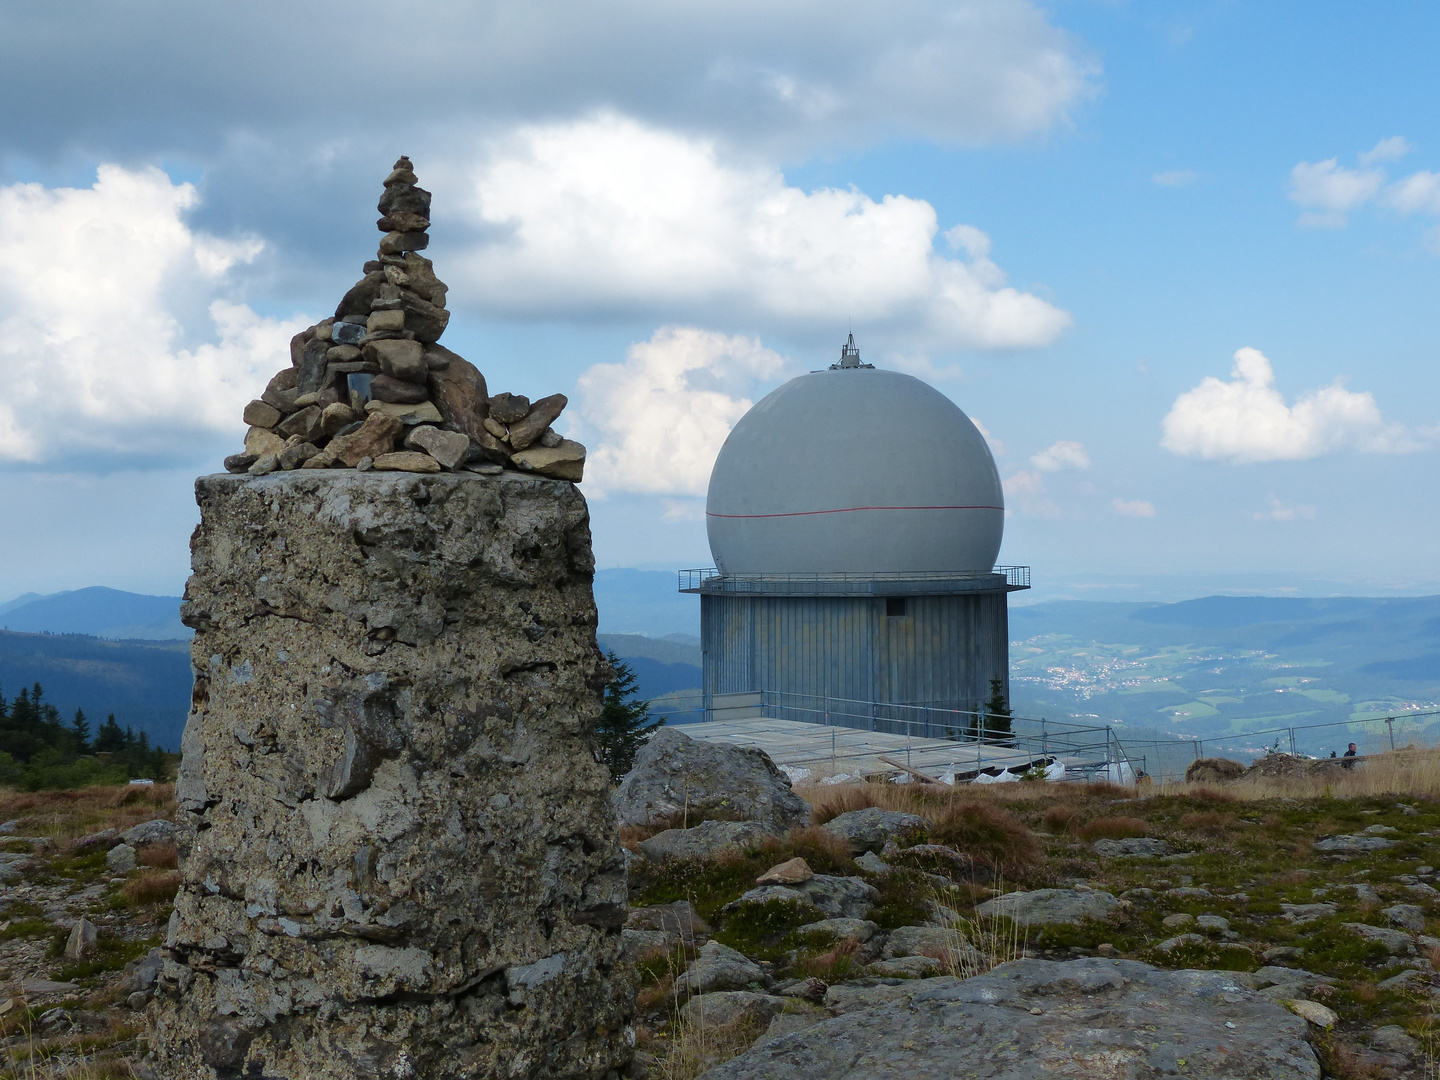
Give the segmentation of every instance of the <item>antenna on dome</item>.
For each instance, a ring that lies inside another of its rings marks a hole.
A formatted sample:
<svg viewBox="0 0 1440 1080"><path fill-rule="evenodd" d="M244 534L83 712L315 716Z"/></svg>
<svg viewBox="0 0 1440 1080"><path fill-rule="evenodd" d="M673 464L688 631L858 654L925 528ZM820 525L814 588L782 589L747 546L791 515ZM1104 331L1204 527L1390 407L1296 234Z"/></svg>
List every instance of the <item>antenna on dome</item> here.
<svg viewBox="0 0 1440 1080"><path fill-rule="evenodd" d="M862 364L858 347L855 342L853 332L851 332L842 348L840 361L831 367L832 370L843 369L854 369L874 366Z"/></svg>

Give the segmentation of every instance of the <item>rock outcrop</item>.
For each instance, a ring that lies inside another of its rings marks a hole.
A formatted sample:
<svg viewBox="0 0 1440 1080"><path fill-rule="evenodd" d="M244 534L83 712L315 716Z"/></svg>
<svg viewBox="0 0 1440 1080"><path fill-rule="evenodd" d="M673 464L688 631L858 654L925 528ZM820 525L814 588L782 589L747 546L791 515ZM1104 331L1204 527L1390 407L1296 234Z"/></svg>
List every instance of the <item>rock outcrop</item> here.
<svg viewBox="0 0 1440 1080"><path fill-rule="evenodd" d="M194 692L177 788L182 884L169 925L152 1034L152 1074L176 1080L225 1077L604 1078L627 1061L634 976L621 959L626 885L606 771L594 758L593 731L608 670L596 646L588 513L574 485L511 472L498 476L303 470L261 476L218 475L196 482L201 511L182 616L193 629Z"/></svg>
<svg viewBox="0 0 1440 1080"><path fill-rule="evenodd" d="M614 796L620 823L643 826L656 820L685 814L692 824L711 818L759 822L776 831L808 824L811 807L793 792L789 781L764 751L754 747L728 746L692 739L676 728L661 728L638 752L633 770L623 778Z"/></svg>
<svg viewBox="0 0 1440 1080"><path fill-rule="evenodd" d="M464 469L492 474L508 468L576 482L582 479L586 448L561 436L551 427L568 403L563 393L533 401L509 392L490 397L485 377L474 365L437 343L449 322L446 285L435 276L433 262L417 253L428 247L431 193L419 187L410 159L401 156L387 178L378 204L382 237L376 259L364 264L364 277L345 293L332 316L296 335L290 343L290 360L242 412L248 428L244 451L224 459L227 471L257 475L297 469L350 469L431 473Z"/></svg>
<svg viewBox="0 0 1440 1080"><path fill-rule="evenodd" d="M1319 1080L1322 1069L1309 1041L1306 1020L1254 993L1230 971L1164 971L1135 961L1086 959L1060 963L1029 959L1001 965L986 975L966 980L934 979L894 987L876 987L871 1000L835 1018L759 1044L745 1054L704 1074L703 1080L863 1080L893 1073L920 1080L982 1075L1016 1080L1038 1076L1092 1080L1097 1076L1143 1078L1182 1075L1200 1080Z"/></svg>

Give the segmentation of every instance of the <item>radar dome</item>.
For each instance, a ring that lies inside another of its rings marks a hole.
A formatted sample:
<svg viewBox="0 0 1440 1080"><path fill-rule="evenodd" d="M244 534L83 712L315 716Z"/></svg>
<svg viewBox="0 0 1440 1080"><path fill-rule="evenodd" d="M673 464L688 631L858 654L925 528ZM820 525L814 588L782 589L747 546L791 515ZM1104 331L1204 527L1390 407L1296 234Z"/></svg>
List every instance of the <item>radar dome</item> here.
<svg viewBox="0 0 1440 1080"><path fill-rule="evenodd" d="M708 537L716 566L724 575L835 574L990 573L999 551L1003 532L1004 500L993 456L976 426L953 402L925 382L905 374L861 365L851 344L836 367L791 379L759 402L733 427L712 469L706 504Z"/></svg>

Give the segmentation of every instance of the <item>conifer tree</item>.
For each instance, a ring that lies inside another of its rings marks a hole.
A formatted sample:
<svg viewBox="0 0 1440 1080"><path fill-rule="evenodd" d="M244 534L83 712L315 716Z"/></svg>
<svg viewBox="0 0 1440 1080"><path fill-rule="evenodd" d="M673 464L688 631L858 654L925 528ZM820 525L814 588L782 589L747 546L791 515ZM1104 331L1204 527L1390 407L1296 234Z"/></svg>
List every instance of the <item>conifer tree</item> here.
<svg viewBox="0 0 1440 1080"><path fill-rule="evenodd" d="M1004 692L1003 679L997 676L990 680L991 695L985 706L984 730L987 741L1009 742L1012 736L1012 712Z"/></svg>
<svg viewBox="0 0 1440 1080"><path fill-rule="evenodd" d="M90 726L83 709L77 709L71 725L71 730L74 740L76 755L88 755L90 751L89 739L90 735Z"/></svg>
<svg viewBox="0 0 1440 1080"><path fill-rule="evenodd" d="M100 727L97 732L94 744L95 753L121 753L125 748L125 732L120 727L112 712Z"/></svg>
<svg viewBox="0 0 1440 1080"><path fill-rule="evenodd" d="M615 679L605 687L603 710L596 729L601 762L607 766L613 782L617 782L633 768L635 756L657 728L663 724L663 717L652 722L649 718L649 701L636 700L638 678L628 665L611 650L606 656L615 672Z"/></svg>

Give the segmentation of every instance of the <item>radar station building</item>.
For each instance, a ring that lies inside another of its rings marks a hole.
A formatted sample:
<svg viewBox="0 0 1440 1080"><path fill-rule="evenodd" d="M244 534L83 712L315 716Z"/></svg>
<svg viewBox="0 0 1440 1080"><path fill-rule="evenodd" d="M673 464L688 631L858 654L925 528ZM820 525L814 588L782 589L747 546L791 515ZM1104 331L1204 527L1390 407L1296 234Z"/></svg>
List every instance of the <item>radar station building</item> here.
<svg viewBox="0 0 1440 1080"><path fill-rule="evenodd" d="M734 427L717 457L709 483L705 515L714 568L681 572L680 590L700 594L705 719L739 715L764 701L765 715L816 720L819 710L849 717L888 703L968 712L982 709L998 677L1008 698L1008 592L1029 587L1028 567L996 567L1004 525L1003 493L992 453L974 423L949 398L918 378L863 363L851 334L836 365L792 379L758 402Z"/></svg>

